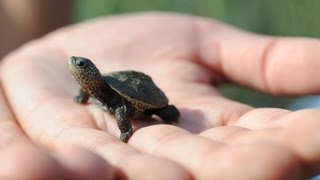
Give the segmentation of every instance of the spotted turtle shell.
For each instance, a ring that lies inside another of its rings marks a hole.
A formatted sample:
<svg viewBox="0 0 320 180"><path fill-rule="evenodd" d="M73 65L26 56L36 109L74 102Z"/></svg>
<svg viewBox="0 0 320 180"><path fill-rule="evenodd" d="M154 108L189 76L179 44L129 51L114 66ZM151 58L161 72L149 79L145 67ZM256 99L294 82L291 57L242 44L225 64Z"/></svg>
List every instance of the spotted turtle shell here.
<svg viewBox="0 0 320 180"><path fill-rule="evenodd" d="M141 72L133 71L117 71L103 74L103 78L109 86L126 99L138 109L143 110L156 108L160 108L165 106L168 104L168 100L164 93L156 86L151 77Z"/></svg>

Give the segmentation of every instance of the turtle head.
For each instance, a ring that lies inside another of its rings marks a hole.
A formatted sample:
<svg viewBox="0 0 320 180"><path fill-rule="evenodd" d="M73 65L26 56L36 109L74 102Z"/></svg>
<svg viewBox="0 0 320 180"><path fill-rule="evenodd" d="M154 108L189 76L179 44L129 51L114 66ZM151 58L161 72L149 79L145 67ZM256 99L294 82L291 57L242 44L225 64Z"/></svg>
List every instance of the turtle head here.
<svg viewBox="0 0 320 180"><path fill-rule="evenodd" d="M68 61L69 67L70 70L74 78L79 84L81 87L86 89L86 87L94 85L94 83L102 82L101 81L102 77L99 71L96 66L92 63L92 61L88 59L83 57L79 57L71 56Z"/></svg>

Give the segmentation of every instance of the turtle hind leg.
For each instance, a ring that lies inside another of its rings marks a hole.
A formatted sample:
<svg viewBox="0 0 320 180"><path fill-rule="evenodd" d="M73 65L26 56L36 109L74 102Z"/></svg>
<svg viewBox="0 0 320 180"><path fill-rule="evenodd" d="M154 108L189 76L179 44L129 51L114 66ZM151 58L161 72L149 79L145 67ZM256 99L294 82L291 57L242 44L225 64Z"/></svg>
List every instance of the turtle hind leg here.
<svg viewBox="0 0 320 180"><path fill-rule="evenodd" d="M163 108L151 110L151 114L152 113L162 118L162 119L165 123L169 123L169 124L174 122L178 122L179 116L180 118L180 113L177 108L173 105L168 105L164 107Z"/></svg>

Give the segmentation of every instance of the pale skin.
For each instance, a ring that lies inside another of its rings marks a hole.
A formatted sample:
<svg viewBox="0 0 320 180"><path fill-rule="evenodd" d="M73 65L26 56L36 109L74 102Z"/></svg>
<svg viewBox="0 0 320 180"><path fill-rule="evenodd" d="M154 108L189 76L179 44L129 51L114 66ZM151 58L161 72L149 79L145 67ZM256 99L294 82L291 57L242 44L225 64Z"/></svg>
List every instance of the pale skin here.
<svg viewBox="0 0 320 180"><path fill-rule="evenodd" d="M117 176L141 179L159 178L176 179L190 178L205 179L303 179L319 172L318 168L320 161L320 142L319 138L320 110L306 110L294 112L283 109L268 108L258 109L222 97L214 85L219 83L230 82L243 85L272 94L285 95L320 93L320 52L320 41L315 39L297 38L277 38L249 33L213 20L181 15L157 13L109 17L62 29L34 42L28 44L6 57L1 65L1 79L3 90L14 115L6 107L1 114L6 123L0 123L0 134L7 134L0 139L0 144L23 142L20 148L5 145L0 153L7 153L7 159L18 151L5 151L6 147L14 149L32 148L28 154L35 157L40 150L48 160L40 161L50 169L44 173L61 172L68 174L76 170L81 173L81 168L87 167L84 159L90 159L96 172L106 176ZM155 121L133 121L135 131L126 145L118 139L119 132L113 118L90 104L82 105L73 102L73 98L77 93L78 87L68 71L67 58L72 55L88 57L93 60L101 72L117 70L132 69L144 72L152 77L157 85L168 95L170 102L180 110L182 118L175 126L160 124ZM101 169L102 158L108 162ZM78 150L87 155L75 155ZM65 150L69 153L59 154L59 150ZM25 166L18 170L26 173ZM35 168L35 174L43 172ZM12 130L6 129L9 123ZM109 173L103 174L107 168ZM72 147L75 145L86 148ZM116 171L111 167L118 167Z"/></svg>
<svg viewBox="0 0 320 180"><path fill-rule="evenodd" d="M66 147L59 147L51 152L41 148L32 143L24 133L15 120L7 105L1 90L0 91L0 139L0 169L1 167L0 175L0 179L48 179L49 176L52 179L62 179L69 178L67 179L91 178L98 179L113 178L115 173L114 168L100 157L87 149L68 144Z"/></svg>

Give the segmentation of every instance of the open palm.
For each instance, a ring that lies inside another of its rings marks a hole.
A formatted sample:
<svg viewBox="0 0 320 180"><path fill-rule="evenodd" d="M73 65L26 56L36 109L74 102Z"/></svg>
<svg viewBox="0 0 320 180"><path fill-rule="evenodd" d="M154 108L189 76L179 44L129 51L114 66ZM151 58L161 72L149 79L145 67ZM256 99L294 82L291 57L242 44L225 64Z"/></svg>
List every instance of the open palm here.
<svg viewBox="0 0 320 180"><path fill-rule="evenodd" d="M218 22L191 16L155 13L119 16L100 19L64 28L28 44L6 57L1 70L2 82L5 93L19 124L31 140L45 147L53 150L59 147L71 144L82 145L96 152L121 170L129 178L183 178L187 177L204 178L257 179L274 179L303 178L314 174L320 159L320 148L318 128L320 124L318 110L309 110L296 112L280 109L257 109L222 97L214 85L230 81L274 94L299 94L314 93L320 91L320 80L316 77L320 67L317 59L320 55L317 50L320 46L319 41L308 39L282 39L256 35L241 31ZM157 85L168 95L171 104L178 106L182 116L177 124L171 125L160 124L155 120L133 121L135 132L126 145L119 140L119 132L113 117L103 112L91 104L81 105L73 102L73 97L78 93L78 86L72 78L68 69L67 60L71 55L89 57L102 72L106 72L131 69L141 71L151 76Z"/></svg>

